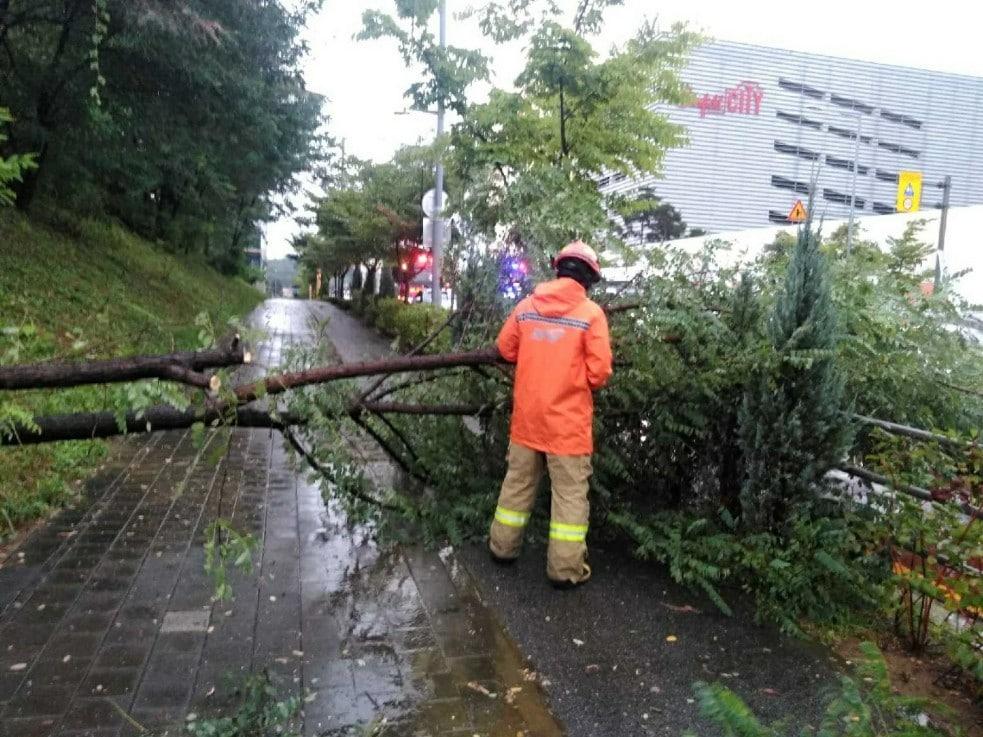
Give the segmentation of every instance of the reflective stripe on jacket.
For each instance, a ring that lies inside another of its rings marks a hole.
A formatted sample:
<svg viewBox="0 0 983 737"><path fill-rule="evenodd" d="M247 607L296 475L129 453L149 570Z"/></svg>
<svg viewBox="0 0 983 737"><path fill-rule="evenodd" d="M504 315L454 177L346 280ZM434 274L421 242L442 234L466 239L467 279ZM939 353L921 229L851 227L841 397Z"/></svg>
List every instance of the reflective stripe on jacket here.
<svg viewBox="0 0 983 737"><path fill-rule="evenodd" d="M603 310L586 296L586 290L573 279L561 278L538 285L533 295L522 300L507 319L497 339L498 349L505 360L516 363L511 440L535 450L557 455L586 455L592 453L593 391L605 385L612 372L612 359L607 321Z"/></svg>

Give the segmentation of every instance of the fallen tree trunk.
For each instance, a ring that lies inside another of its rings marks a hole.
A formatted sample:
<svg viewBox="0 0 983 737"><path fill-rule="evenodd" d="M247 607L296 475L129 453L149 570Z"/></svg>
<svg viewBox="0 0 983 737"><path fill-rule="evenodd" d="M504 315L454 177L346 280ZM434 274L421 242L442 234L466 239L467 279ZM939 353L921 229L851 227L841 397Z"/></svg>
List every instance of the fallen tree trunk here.
<svg viewBox="0 0 983 737"><path fill-rule="evenodd" d="M396 357L366 362L325 366L270 376L260 381L236 387L234 393L240 403L247 403L266 395L278 394L294 388L346 379L383 374L388 375L466 366L479 366L505 362L495 347L468 352L426 355L420 356Z"/></svg>
<svg viewBox="0 0 983 737"><path fill-rule="evenodd" d="M237 338L230 348L182 352L161 355L139 356L88 362L50 362L0 367L0 390L17 390L63 388L83 385L126 382L154 378L180 382L200 388L217 390L213 379L201 373L205 369L235 366L250 362L251 358Z"/></svg>
<svg viewBox="0 0 983 737"><path fill-rule="evenodd" d="M426 405L395 402L365 402L356 406L354 410L361 408L377 414L402 414L424 416L474 416L487 413L494 409L494 405L490 404L478 405L451 404L439 405Z"/></svg>
<svg viewBox="0 0 983 737"><path fill-rule="evenodd" d="M303 423L302 418L287 414L272 416L268 410L258 408L240 407L234 410L234 415L229 415L221 408L203 410L199 408L184 410L165 405L159 405L150 408L138 415L132 412L125 415L125 426L121 427L114 412L96 412L43 416L33 419L37 429L15 424L9 436L6 430L0 434L0 446L19 446L71 440L87 440L119 436L129 434L186 429L199 422L209 424L226 419L230 425L246 428L271 428L278 429Z"/></svg>

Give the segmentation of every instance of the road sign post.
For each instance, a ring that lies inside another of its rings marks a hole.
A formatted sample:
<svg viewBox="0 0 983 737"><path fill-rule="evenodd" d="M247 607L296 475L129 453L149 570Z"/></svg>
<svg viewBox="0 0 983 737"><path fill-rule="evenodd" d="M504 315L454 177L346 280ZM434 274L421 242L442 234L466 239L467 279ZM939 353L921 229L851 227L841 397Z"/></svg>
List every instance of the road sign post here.
<svg viewBox="0 0 983 737"><path fill-rule="evenodd" d="M951 175L946 175L941 185L943 192L942 211L940 221L940 227L936 258L935 279L934 283L936 291L941 287L942 275L942 254L944 249L948 210L949 208L951 188Z"/></svg>
<svg viewBox="0 0 983 737"><path fill-rule="evenodd" d="M793 206L787 217L788 220L793 223L800 223L805 221L808 217L806 209L801 200L797 200Z"/></svg>

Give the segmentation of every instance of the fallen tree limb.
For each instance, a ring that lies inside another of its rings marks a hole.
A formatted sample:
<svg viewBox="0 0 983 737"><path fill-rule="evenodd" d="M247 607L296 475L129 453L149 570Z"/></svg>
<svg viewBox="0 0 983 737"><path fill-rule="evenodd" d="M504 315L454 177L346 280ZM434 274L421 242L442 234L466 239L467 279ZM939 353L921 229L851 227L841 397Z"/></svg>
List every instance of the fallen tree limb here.
<svg viewBox="0 0 983 737"><path fill-rule="evenodd" d="M455 404L435 405L427 405L392 402L366 402L359 406L376 414L403 414L423 416L474 416L488 413L495 408L490 404L476 405Z"/></svg>
<svg viewBox="0 0 983 737"><path fill-rule="evenodd" d="M250 362L251 357L237 338L230 348L183 352L160 355L141 356L86 362L48 362L0 367L0 390L19 390L74 387L82 385L125 382L154 378L180 382L201 388L211 388L209 378L200 372L206 369L234 366Z"/></svg>
<svg viewBox="0 0 983 737"><path fill-rule="evenodd" d="M380 401L386 397L403 390L434 382L444 378L459 376L467 372L467 369L460 372L452 372L426 375L390 386L370 397L365 398L367 401L374 402Z"/></svg>
<svg viewBox="0 0 983 737"><path fill-rule="evenodd" d="M246 428L271 428L278 429L303 423L302 418L287 414L273 416L267 410L239 406L230 417L221 409L212 409L205 411L198 409L181 410L165 405L157 405L138 415L133 412L126 414L124 429L117 422L117 416L111 412L97 412L42 416L34 419L37 429L16 424L12 429L12 435L8 435L6 429L0 433L0 446L19 446L71 440L87 440L112 437L128 434L186 429L198 422L203 422L207 425L227 418L230 425Z"/></svg>
<svg viewBox="0 0 983 737"><path fill-rule="evenodd" d="M303 446L289 427L280 428L283 436L294 449L308 464L313 470L329 480L334 480L329 470L322 465L307 448ZM355 489L345 487L345 492L359 500L373 505L387 511L394 512L401 511L396 507L376 499Z"/></svg>
<svg viewBox="0 0 983 737"><path fill-rule="evenodd" d="M435 329L418 344L411 349L406 355L409 356L417 355L427 347L448 327L449 327L457 316L458 312L452 312L442 324ZM389 377L389 375L383 375L373 382L364 390L353 404L354 405L362 404L370 395L381 387Z"/></svg>
<svg viewBox="0 0 983 737"><path fill-rule="evenodd" d="M477 366L504 362L496 348L487 348L469 352L440 354L407 357L402 356L366 362L325 366L270 376L262 380L235 388L234 393L240 403L247 403L265 395L281 393L288 390L304 386L372 375L406 373L464 366Z"/></svg>
<svg viewBox="0 0 983 737"><path fill-rule="evenodd" d="M854 465L848 464L841 466L840 470L852 476L893 489L923 501L927 501L942 504L947 502L936 498L930 490L924 488L906 484L895 484L887 477ZM983 511L965 502L955 502L966 514L976 517L983 515Z"/></svg>
<svg viewBox="0 0 983 737"><path fill-rule="evenodd" d="M430 479L415 470L411 466L387 441L380 433L367 422L359 408L354 408L347 413L354 423L372 439L403 472L424 484L430 483Z"/></svg>
<svg viewBox="0 0 983 737"><path fill-rule="evenodd" d="M890 434L898 435L924 441L933 442L962 451L972 446L973 444L921 429L903 425L858 414L851 414L850 418L862 424L880 428Z"/></svg>

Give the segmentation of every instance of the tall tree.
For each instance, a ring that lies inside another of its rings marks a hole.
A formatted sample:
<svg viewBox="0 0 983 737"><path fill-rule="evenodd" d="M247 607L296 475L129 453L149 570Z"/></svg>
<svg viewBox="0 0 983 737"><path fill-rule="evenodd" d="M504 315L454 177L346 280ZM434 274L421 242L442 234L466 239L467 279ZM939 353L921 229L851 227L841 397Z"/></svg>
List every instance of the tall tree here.
<svg viewBox="0 0 983 737"><path fill-rule="evenodd" d="M622 234L625 239L632 242L651 244L682 237L687 233L687 227L680 212L674 207L657 196L651 187L642 187L631 197L615 201L614 210L621 218L623 225Z"/></svg>
<svg viewBox="0 0 983 737"><path fill-rule="evenodd" d="M528 36L528 60L512 91L493 89L487 103L471 105L452 132L453 162L458 178L468 184L465 190L457 194L455 205L490 238L502 226L508 227L511 239L532 254L542 256L575 236L595 240L610 232L607 204L597 190L596 180L603 172L657 173L666 149L683 143L683 130L654 108L657 103L680 104L689 95L677 74L696 36L677 26L665 32L644 21L634 38L601 59L589 39L599 29L604 8L617 2L582 2L568 25L554 3L547 3L538 18L533 11L534 3L525 2L525 15L507 12L501 3L491 3L482 10L482 22L493 36L503 39Z"/></svg>
<svg viewBox="0 0 983 737"><path fill-rule="evenodd" d="M38 0L10 0L0 11L0 25L5 54L0 55L0 88L17 119L8 150L37 152L38 169L17 188L17 204L27 210L37 199L90 213L108 211L144 235L201 251L225 268L236 269L243 246L258 241L257 223L274 215L296 183L295 176L315 158L321 101L305 88L299 67L306 49L299 35L307 14L320 4L310 1L290 6L278 1L242 3L235 0Z"/></svg>
<svg viewBox="0 0 983 737"><path fill-rule="evenodd" d="M337 183L315 204L317 235L300 244L303 260L312 268L336 275L360 264L367 265L371 276L381 263L396 265L399 243L406 241L419 243L422 235L422 196L431 185L432 149L419 146L407 146L396 152L390 161L379 164L359 162L351 175L337 178Z"/></svg>
<svg viewBox="0 0 983 737"><path fill-rule="evenodd" d="M744 458L744 475L741 493L741 517L751 529L779 529L790 513L810 504L826 473L841 463L852 441L852 431L843 413L846 408L844 389L845 377L837 363L838 324L826 262L816 233L809 224L801 228L786 271L784 287L776 300L767 330L774 353L774 364L763 367L745 395L738 425Z"/></svg>

